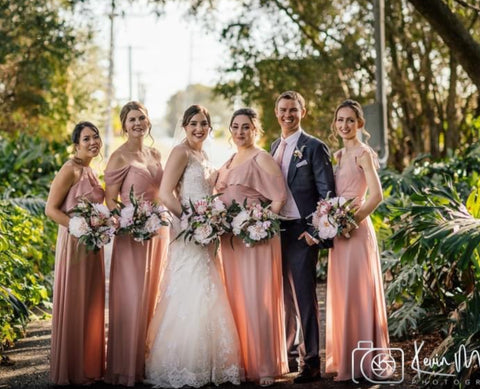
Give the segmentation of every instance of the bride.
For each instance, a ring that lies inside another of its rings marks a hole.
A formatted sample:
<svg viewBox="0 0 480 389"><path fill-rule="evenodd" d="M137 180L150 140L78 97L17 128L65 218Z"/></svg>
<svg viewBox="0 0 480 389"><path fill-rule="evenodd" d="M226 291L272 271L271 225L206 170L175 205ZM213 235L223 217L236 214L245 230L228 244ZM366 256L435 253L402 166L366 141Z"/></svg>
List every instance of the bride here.
<svg viewBox="0 0 480 389"><path fill-rule="evenodd" d="M167 263L155 314L148 331L145 382L159 387L178 388L185 386L199 387L212 382L217 385L227 382L239 385L243 375L238 336L224 287L214 262L212 250L180 239L171 243ZM215 172L208 165L202 146L211 128L210 116L206 108L194 104L186 110L183 117L182 126L185 131L186 139L173 149L167 161L160 189L160 199L174 216L172 226L172 239L179 234L179 218L182 211L181 202L187 203L189 199L195 201L213 193L211 175Z"/></svg>

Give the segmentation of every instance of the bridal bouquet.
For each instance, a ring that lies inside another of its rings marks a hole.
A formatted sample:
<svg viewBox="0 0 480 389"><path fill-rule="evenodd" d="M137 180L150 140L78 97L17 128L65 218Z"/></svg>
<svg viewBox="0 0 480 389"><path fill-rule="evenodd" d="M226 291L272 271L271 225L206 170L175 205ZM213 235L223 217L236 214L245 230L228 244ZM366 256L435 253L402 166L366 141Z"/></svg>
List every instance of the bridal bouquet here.
<svg viewBox="0 0 480 389"><path fill-rule="evenodd" d="M315 233L321 240L332 239L336 236L341 235L344 229L351 225L358 227L354 219L355 207L351 206L354 199L347 200L342 197L327 198L318 201L316 210L312 215L312 223L315 229Z"/></svg>
<svg viewBox="0 0 480 389"><path fill-rule="evenodd" d="M151 201L143 200L143 196L136 197L132 186L129 196L130 200L130 204L126 205L118 201L120 209L116 209L116 213L119 217L118 219L119 227L116 234L130 234L136 242L142 242L150 239L156 235L161 226L168 226L168 220L166 216L167 212L163 207Z"/></svg>
<svg viewBox="0 0 480 389"><path fill-rule="evenodd" d="M98 251L102 247L110 242L115 233L115 221L109 209L103 204L97 203L93 203L86 199L82 199L69 213L74 216L70 218L68 230L70 234L78 238L80 242L84 244L88 250Z"/></svg>
<svg viewBox="0 0 480 389"><path fill-rule="evenodd" d="M271 238L280 232L280 222L277 216L270 209L270 204L266 203L258 203L248 204L245 200L243 206L238 203L234 200L228 210L231 218L231 231L233 235L238 237L244 242L247 247L251 247L258 243L261 243Z"/></svg>
<svg viewBox="0 0 480 389"><path fill-rule="evenodd" d="M190 201L186 204L182 204L181 227L182 230L176 239L183 235L185 240L192 241L197 244L204 246L214 242L218 249L219 237L230 230L230 228L227 217L227 209L224 203L217 197L221 194L216 195L212 195L196 201Z"/></svg>

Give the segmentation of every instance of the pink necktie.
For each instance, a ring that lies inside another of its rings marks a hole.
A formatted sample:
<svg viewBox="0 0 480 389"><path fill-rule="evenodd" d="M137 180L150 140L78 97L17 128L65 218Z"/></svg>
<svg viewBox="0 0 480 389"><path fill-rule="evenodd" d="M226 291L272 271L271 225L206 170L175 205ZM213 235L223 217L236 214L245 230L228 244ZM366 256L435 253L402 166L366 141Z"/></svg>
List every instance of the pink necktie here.
<svg viewBox="0 0 480 389"><path fill-rule="evenodd" d="M282 164L283 158L287 144L287 142L282 139L278 148L275 154L275 156L274 158L277 163L281 168L282 166Z"/></svg>

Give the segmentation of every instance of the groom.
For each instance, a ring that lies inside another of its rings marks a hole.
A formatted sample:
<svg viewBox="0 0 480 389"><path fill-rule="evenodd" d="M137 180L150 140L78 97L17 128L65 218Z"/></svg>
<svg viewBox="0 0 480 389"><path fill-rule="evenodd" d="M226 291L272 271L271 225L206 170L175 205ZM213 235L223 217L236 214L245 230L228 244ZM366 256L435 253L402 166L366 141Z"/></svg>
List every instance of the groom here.
<svg viewBox="0 0 480 389"><path fill-rule="evenodd" d="M299 352L299 373L294 380L295 384L314 381L320 378L319 334L319 324L318 305L316 295L316 266L319 248L332 248L332 241L320 242L313 237L313 229L309 216L313 213L320 198L325 198L329 192L332 198L335 194L334 177L328 148L322 141L305 133L301 127L301 120L306 115L305 100L297 91L285 91L277 99L275 105L275 114L281 129L281 138L272 143L271 153L281 168L288 187L287 200L279 215L283 217L281 234L287 345L289 349L293 346L296 330L296 318L299 317L302 338L298 348Z"/></svg>

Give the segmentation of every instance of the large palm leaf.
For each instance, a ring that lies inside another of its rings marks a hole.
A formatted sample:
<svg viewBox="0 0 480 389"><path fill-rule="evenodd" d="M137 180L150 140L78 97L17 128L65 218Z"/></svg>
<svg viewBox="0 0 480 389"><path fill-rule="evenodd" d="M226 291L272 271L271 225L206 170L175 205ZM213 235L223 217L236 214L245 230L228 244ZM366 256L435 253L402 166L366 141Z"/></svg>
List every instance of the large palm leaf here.
<svg viewBox="0 0 480 389"><path fill-rule="evenodd" d="M40 216L44 214L45 208L45 203L46 203L44 199L39 197L25 197L21 198L7 198L1 201L18 206L28 211L35 216Z"/></svg>

